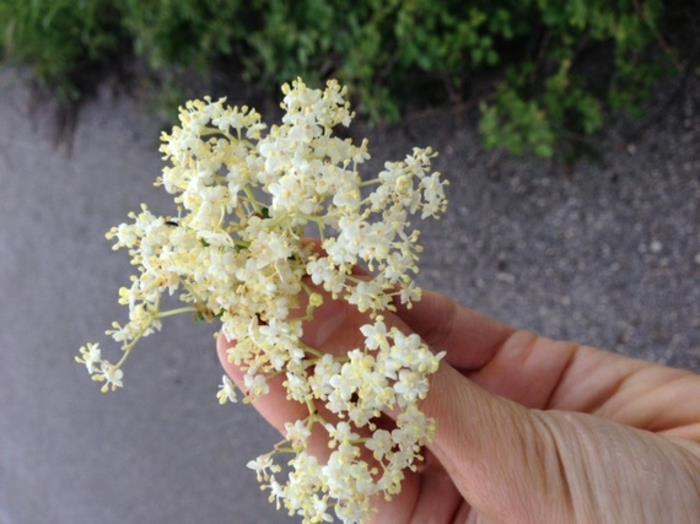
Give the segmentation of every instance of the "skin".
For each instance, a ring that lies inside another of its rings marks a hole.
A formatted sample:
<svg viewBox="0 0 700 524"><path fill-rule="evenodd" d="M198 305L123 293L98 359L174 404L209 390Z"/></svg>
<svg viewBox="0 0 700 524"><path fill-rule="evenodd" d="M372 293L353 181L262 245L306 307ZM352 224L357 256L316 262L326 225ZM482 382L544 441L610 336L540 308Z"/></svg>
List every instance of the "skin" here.
<svg viewBox="0 0 700 524"><path fill-rule="evenodd" d="M417 472L408 474L401 493L390 501L378 500L374 522L384 524L418 523L427 524L489 522L526 523L534 522L700 523L700 376L687 371L657 365L570 342L555 341L499 323L436 293L425 292L423 300L411 308L385 314L385 322L407 333L416 332L435 350L448 352L437 373L432 376L430 392L420 408L437 421L437 434ZM304 341L322 351L340 354L363 344L358 327L369 320L350 306L327 297L324 304L304 327ZM270 393L253 404L275 428L307 415L307 407L287 400L280 379L273 379ZM219 336L217 343L218 355L227 374L242 387L242 372L227 361L226 350L236 343ZM318 455L324 455L325 434L315 433L312 445Z"/></svg>

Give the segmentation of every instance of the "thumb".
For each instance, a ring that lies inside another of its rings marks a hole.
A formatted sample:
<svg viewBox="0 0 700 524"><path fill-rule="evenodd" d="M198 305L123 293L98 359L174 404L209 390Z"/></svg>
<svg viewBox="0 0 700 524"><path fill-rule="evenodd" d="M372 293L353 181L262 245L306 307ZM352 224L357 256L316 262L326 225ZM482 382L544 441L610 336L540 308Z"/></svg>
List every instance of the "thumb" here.
<svg viewBox="0 0 700 524"><path fill-rule="evenodd" d="M485 391L444 361L431 381L430 393L420 408L436 420L436 435L429 447L445 468L459 491L475 511L489 522L690 522L700 511L699 485L697 475L700 465L700 456L674 440L582 413L530 409Z"/></svg>
<svg viewBox="0 0 700 524"><path fill-rule="evenodd" d="M519 521L531 511L533 494L547 492L550 505L556 499L566 500L564 493L556 494L557 486L548 486L542 473L544 450L548 445L531 411L513 402L489 393L476 385L445 361L432 377L428 396L420 406L423 412L434 419L437 427L434 439L428 446L445 468L459 491L475 510L496 521Z"/></svg>

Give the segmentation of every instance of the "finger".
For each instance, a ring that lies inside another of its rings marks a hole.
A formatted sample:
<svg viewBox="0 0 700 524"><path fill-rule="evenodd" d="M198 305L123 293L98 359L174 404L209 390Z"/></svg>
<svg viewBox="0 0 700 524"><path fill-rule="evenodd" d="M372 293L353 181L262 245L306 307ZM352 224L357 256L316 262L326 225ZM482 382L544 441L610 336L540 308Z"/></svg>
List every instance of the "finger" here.
<svg viewBox="0 0 700 524"><path fill-rule="evenodd" d="M455 367L468 370L479 369L489 361L498 349L514 332L513 328L463 306L440 293L424 290L420 301L413 304L411 309L397 303L397 316L433 348L447 351L447 360Z"/></svg>
<svg viewBox="0 0 700 524"><path fill-rule="evenodd" d="M558 387L566 383L562 379L567 371L577 371L569 368L575 344L551 341L546 342L530 333L519 331L459 304L442 294L426 291L422 299L410 309L399 307L397 314L433 348L447 351L446 361L454 367L466 372L471 379L489 391L510 399L529 407L546 408L552 399L562 397L561 392L555 396ZM568 404L560 406L566 409L577 409L585 398L595 400L597 392L605 393L599 386L586 389L586 395L566 395ZM613 373L608 383L618 375ZM574 406L569 403L576 401L579 405ZM575 368L581 367L577 361Z"/></svg>
<svg viewBox="0 0 700 524"><path fill-rule="evenodd" d="M476 383L490 392L503 396L526 406L541 409L560 409L595 414L623 424L643 429L700 441L700 404L692 400L700 397L700 377L688 371L670 368L615 354L591 347L569 342L556 341L521 330L513 334L495 353L491 360L480 369L467 375Z"/></svg>
<svg viewBox="0 0 700 524"><path fill-rule="evenodd" d="M268 378L269 392L255 399L252 404L255 408L265 419L269 423L284 436L285 432L285 424L306 419L309 414L308 407L304 404L288 399L283 376ZM237 366L229 362L226 352L235 347L235 341L229 341L221 334L217 339L217 353L222 366L227 374L241 390L245 391L244 372ZM330 453L328 433L324 427L317 423L311 426L311 434L307 442L307 451L317 458L321 463L327 462ZM335 425L340 421L336 416L319 403L315 403L314 408L324 421ZM363 439L372 436L367 428L361 428L354 431ZM365 461L372 465L374 460L368 451L364 456Z"/></svg>
<svg viewBox="0 0 700 524"><path fill-rule="evenodd" d="M446 360L455 367L468 372L467 376L486 390L532 408L580 411L597 414L624 424L700 441L700 404L686 400L700 396L700 378L686 371L674 369L611 353L590 346L553 340L510 327L456 303L442 294L425 291L422 299L410 309L399 305L397 315L436 350L447 350Z"/></svg>
<svg viewBox="0 0 700 524"><path fill-rule="evenodd" d="M267 421L283 435L285 434L285 423L306 419L310 413L307 405L288 399L284 383L286 379L285 374L267 378L269 393L255 399L253 405ZM303 339L308 345L313 345L324 338L326 333L337 328L338 323L343 322L344 303L330 300L327 296L324 304L316 310L313 321L305 323L309 333ZM245 392L244 371L229 360L229 353L235 351L236 341L227 339L221 332L217 339L217 353L222 366L227 374L241 390ZM312 432L309 441L309 451L320 460L325 460L329 455L327 433L320 425L316 424L312 428ZM300 306L289 314L293 317L302 317L306 309L308 297L304 294L300 298ZM320 406L316 406L327 421L335 418Z"/></svg>
<svg viewBox="0 0 700 524"><path fill-rule="evenodd" d="M373 522L377 524L412 522L447 522L456 510L461 498L445 471L438 461L429 457L425 465L420 465L418 474L407 471L400 493L390 501L386 501L381 497L377 497L375 506L377 511ZM329 296L324 295L324 304L313 321L306 323L304 327L304 338L306 342L323 352L339 355L364 345L364 338L359 328L371 321L369 317L343 301L332 301ZM397 327L407 334L411 331L397 316L387 312L385 322L388 327Z"/></svg>
<svg viewBox="0 0 700 524"><path fill-rule="evenodd" d="M440 462L431 452L425 451L425 464L419 468L419 485L418 494L410 514L410 520L396 521L385 520L384 522L408 522L412 524L420 524L428 522L442 523L455 522L465 522L466 519L458 520L454 518L461 504L464 504L464 500Z"/></svg>
<svg viewBox="0 0 700 524"><path fill-rule="evenodd" d="M367 316L359 313L355 308L342 301L332 300L329 294L315 288L324 298L323 305L315 311L313 319L304 323L303 342L324 352L339 355L361 346L365 341L358 329L370 320ZM440 477L436 466L424 471L430 482L430 489L426 489L421 482L424 472L416 473L406 470L401 492L388 501L381 495L375 497L373 505L376 511L373 522L379 524L410 522L415 508L421 515L427 514L431 497L425 495L438 485L444 486L446 476L443 472ZM308 409L302 404L287 399L282 377L269 379L270 393L256 400L253 405L271 425L283 434L285 423L304 418L308 415ZM243 371L228 361L227 352L235 347L235 341L228 341L221 333L217 340L217 350L222 366L239 387L244 388ZM322 463L326 462L330 452L327 445L328 439L325 431L315 431L312 436L313 441L310 445L310 450ZM316 402L315 407L328 422L338 422L337 418ZM442 492L442 499L455 501L460 497L453 487L450 493ZM370 451L363 448L362 457L370 465L375 463ZM363 437L371 436L367 428L354 429ZM304 311L306 298L302 296L299 311ZM439 512L433 508L432 515L445 513L443 506ZM386 423L381 419L375 422L382 428ZM404 330L408 329L402 324Z"/></svg>
<svg viewBox="0 0 700 524"><path fill-rule="evenodd" d="M303 418L308 415L308 409L306 405L286 398L286 391L283 384L287 377L283 375L267 379L271 393L258 398L253 404L256 408L271 425L283 433L285 423ZM302 338L304 342L314 347L325 341L331 333L336 331L345 318L348 307L344 302L331 300L329 295L320 289L319 292L324 298L322 306L316 309L313 320L304 323L304 334ZM243 376L244 372L237 366L231 363L228 353L235 352L236 340L228 340L221 332L217 338L217 353L222 366L226 372L241 390L245 391ZM293 317L300 317L304 315L308 298L305 293L300 298L300 305L289 314Z"/></svg>
<svg viewBox="0 0 700 524"><path fill-rule="evenodd" d="M270 424L283 435L285 423L303 419L308 416L308 410L306 406L298 402L287 399L286 390L283 384L285 377L279 376L268 379L269 393L259 397L252 404L266 420ZM228 341L221 332L217 338L217 354L220 362L225 372L241 390L245 392L244 371L228 360L228 352L235 347L236 341ZM316 439L314 439L315 448L323 448L316 444Z"/></svg>
<svg viewBox="0 0 700 524"><path fill-rule="evenodd" d="M694 454L690 442L683 446L669 439L590 415L569 412L531 410L485 391L444 362L432 379L430 393L420 408L437 422L437 435L429 447L444 466L462 495L485 520L504 522L570 522L634 522L653 521L670 511L676 512L669 522L690 522L686 516L700 510L700 499L697 495L697 473L700 469L700 455Z"/></svg>
<svg viewBox="0 0 700 524"><path fill-rule="evenodd" d="M496 472L506 470L513 458L504 459L501 446L519 450L519 433L505 428L514 428L517 424L526 425L521 420L524 409L512 403L489 394L464 377L461 373L444 361L431 380L431 391L421 407L428 416L434 418L438 427L435 440L428 446L452 477L461 483L463 494L470 494L480 486L477 480L488 473L494 486L505 480L503 476L482 468L486 464L493 466ZM354 307L343 304L333 305L325 301L318 317L304 326L304 335L319 351L338 354L363 346L365 340L359 328L370 321L367 315L359 313ZM412 330L396 315L387 312L383 318L388 327L395 327L408 335ZM463 479L459 476L465 474L462 464L467 464L468 473ZM335 314L341 317L337 322L329 322ZM327 317L325 311L333 311Z"/></svg>
<svg viewBox="0 0 700 524"><path fill-rule="evenodd" d="M503 448L522 450L522 434L515 426L526 427L524 409L508 401L489 394L464 377L461 373L444 361L431 381L431 391L421 407L428 416L434 418L438 427L435 440L427 446L445 467L452 478L458 482L462 495L474 496L476 502L482 501L476 492L484 486L483 477L489 475L489 493L497 486L507 482L509 476L501 473L515 468L512 455L504 457ZM364 345L364 338L359 328L370 320L351 306L343 306L334 314L340 314L343 320L333 324L332 330L325 325L326 320L318 324L315 320L305 327L305 336L314 341L316 348L323 352L340 353ZM383 320L390 327L396 327L406 334L411 334L411 329L397 316L387 312Z"/></svg>
<svg viewBox="0 0 700 524"><path fill-rule="evenodd" d="M283 434L285 423L306 418L309 409L304 405L287 399L282 376L268 380L270 392L254 401L253 405L270 424ZM420 491L420 476L412 472L407 472L401 492L388 502L380 495L375 497L373 505L376 511L373 523L380 524L408 522ZM243 370L228 361L227 351L235 346L235 341L229 341L220 333L217 339L217 353L222 366L231 379L242 389L244 388ZM307 449L322 463L326 463L330 453L327 433L318 425L314 425ZM309 336L322 341L325 333L332 327L332 320L330 325L312 325L313 329L309 329ZM316 402L315 407L327 422L338 423L338 418ZM363 450L362 457L369 464L373 464L374 460L368 450ZM371 436L366 428L360 428L357 432L364 438ZM325 310L324 315L331 315L331 311ZM339 351L341 346L335 345L334 349Z"/></svg>
<svg viewBox="0 0 700 524"><path fill-rule="evenodd" d="M513 328L461 305L442 294L424 290L422 299L408 308L396 301L397 316L434 349L447 351L446 361L455 367L466 372L473 381L489 391L533 408L574 410L597 414L625 424L700 441L700 404L682 400L696 397L700 392L700 379L690 373L652 364L576 343L555 341ZM315 250L322 254L321 244L311 242ZM356 274L365 274L360 268Z"/></svg>

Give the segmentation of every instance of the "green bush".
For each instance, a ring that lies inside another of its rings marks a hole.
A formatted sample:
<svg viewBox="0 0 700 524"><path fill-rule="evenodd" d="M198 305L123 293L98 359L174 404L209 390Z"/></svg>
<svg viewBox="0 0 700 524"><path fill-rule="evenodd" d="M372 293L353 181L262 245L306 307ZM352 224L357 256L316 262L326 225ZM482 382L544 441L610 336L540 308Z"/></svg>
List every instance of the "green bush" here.
<svg viewBox="0 0 700 524"><path fill-rule="evenodd" d="M233 67L251 81L272 85L301 76L314 83L333 76L349 85L362 113L374 121L398 118L405 109L478 97L481 101L481 127L486 147L503 147L518 154L531 152L545 157L600 130L609 111L637 112L659 78L670 71L669 49L658 46L665 7L663 0L451 0L135 0L0 0L0 30L5 36L5 50L17 59L32 65L39 78L77 96L77 79L87 69L97 69L120 55L124 60L138 54L171 87L176 84L179 72L191 69L206 73L213 67Z"/></svg>
<svg viewBox="0 0 700 524"><path fill-rule="evenodd" d="M114 57L123 37L120 23L112 4L109 0L0 0L0 33L5 54L32 65L38 79L45 85L53 87L63 100L76 100L86 88L85 84L90 76L101 69Z"/></svg>
<svg viewBox="0 0 700 524"><path fill-rule="evenodd" d="M194 67L204 72L216 57L230 54L235 46L245 35L245 22L240 16L245 0L187 0L183 1L171 0L118 0L117 4L122 14L124 27L132 37L135 52L146 57L150 66L156 70L172 68Z"/></svg>

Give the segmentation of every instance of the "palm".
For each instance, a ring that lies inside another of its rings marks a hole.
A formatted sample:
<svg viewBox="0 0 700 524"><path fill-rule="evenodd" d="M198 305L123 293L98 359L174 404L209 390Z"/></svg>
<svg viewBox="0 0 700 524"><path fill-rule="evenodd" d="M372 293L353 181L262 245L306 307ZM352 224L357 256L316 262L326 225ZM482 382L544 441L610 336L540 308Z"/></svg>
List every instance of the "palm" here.
<svg viewBox="0 0 700 524"><path fill-rule="evenodd" d="M418 332L434 349L447 351L447 361L454 369L489 392L534 410L560 410L592 414L625 425L661 434L670 438L660 446L686 447L683 442L700 442L700 380L693 374L603 352L589 347L546 339L505 326L454 304L440 295L428 293L413 310L402 310L386 319L403 330ZM427 454L425 463L418 471L407 476L401 494L389 502L378 501L377 523L428 522L432 523L480 521L480 508L497 508L487 514L490 520L496 515L511 520L521 511L526 512L521 505L492 501L503 489L466 478L462 471L470 463L455 465L439 447ZM340 353L359 346L358 327L367 320L353 309L335 304L324 318L324 312L305 327L306 342L324 351ZM304 416L306 408L286 400L280 383L271 394L257 402L256 406L271 424L280 429L284 423ZM227 372L235 379L240 379L240 372L225 361L225 349L230 345L220 338L219 352ZM585 431L599 422L592 417L574 418L575 424ZM632 435L632 449L641 438L643 447L648 435L638 432ZM628 431L620 426L609 424L615 430ZM428 410L441 408L432 404ZM491 458L485 453L483 460Z"/></svg>

